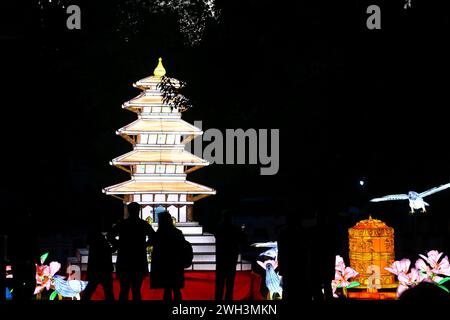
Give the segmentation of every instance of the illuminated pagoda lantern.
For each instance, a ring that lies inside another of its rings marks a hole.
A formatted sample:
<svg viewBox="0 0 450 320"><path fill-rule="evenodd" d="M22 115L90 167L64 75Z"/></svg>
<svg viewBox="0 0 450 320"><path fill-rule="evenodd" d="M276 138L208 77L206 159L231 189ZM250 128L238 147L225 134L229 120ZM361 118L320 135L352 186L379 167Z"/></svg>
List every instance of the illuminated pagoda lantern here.
<svg viewBox="0 0 450 320"><path fill-rule="evenodd" d="M124 204L137 201L141 206L141 218L150 222L156 231L159 212L166 210L170 212L177 226L183 233L188 241L193 245L194 255L192 270L215 270L215 239L213 235L204 233L201 225L193 220L193 205L195 201L216 193L214 189L186 180L188 173L208 165L209 163L185 150L185 145L192 140L199 137L203 134L202 130L188 123L181 119L181 113L184 109L174 107L165 101L159 85L166 73L160 57L153 75L135 82L133 86L144 91L140 94L122 105L121 107L137 114L137 120L117 130L116 134L122 137L133 146L133 150L112 160L110 164L130 174L130 180L102 189L104 193L120 199ZM171 78L171 82L176 86L180 85L178 80ZM236 270L243 270L242 260ZM249 265L244 269L250 269Z"/></svg>
<svg viewBox="0 0 450 320"><path fill-rule="evenodd" d="M186 180L186 174L209 164L208 162L184 150L187 143L203 133L200 129L180 119L182 110L171 106L163 101L163 94L158 86L166 72L160 57L158 66L154 69L154 75L138 81L133 85L143 91L140 95L123 104L123 108L135 112L138 116L137 120L119 129L116 133L133 145L133 150L112 160L111 164L125 171L131 175L131 179L116 185L105 188L104 193L117 197L125 203L136 202L140 203L142 207L142 218L146 219L150 216L153 221L157 221L157 213L167 209L178 222L184 223L192 220L191 208L195 201L207 196L215 194L215 190ZM180 85L176 79L170 79L176 85Z"/></svg>
<svg viewBox="0 0 450 320"><path fill-rule="evenodd" d="M388 226L383 222L376 219L372 219L369 215L369 219L360 221L353 227L348 229L349 235L349 253L350 267L357 271L359 275L351 280L357 281L361 284L349 291L349 298L374 299L395 299L396 295L395 289L398 285L395 280L395 275L384 269L389 266L395 261L394 244L394 229Z"/></svg>

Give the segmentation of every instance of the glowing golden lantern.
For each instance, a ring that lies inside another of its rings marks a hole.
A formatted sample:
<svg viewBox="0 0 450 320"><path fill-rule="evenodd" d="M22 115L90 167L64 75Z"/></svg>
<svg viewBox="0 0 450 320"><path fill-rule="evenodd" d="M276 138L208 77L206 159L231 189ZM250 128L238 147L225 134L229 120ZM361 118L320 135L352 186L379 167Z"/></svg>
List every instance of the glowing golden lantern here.
<svg viewBox="0 0 450 320"><path fill-rule="evenodd" d="M396 288L395 275L384 269L389 266L395 261L394 246L394 229L388 226L382 221L370 218L360 221L353 227L348 229L349 233L349 254L350 266L360 274L353 280L361 283L356 289L367 289L367 293L374 293L381 289L387 289Z"/></svg>

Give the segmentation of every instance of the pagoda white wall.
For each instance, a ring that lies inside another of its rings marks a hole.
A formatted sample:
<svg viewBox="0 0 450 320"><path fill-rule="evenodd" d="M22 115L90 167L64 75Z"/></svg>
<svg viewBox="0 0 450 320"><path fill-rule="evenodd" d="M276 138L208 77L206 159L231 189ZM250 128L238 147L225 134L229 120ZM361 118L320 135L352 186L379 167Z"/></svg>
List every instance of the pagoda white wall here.
<svg viewBox="0 0 450 320"><path fill-rule="evenodd" d="M156 174L183 174L184 172L184 166L182 165L166 164L168 165L159 164L157 165L135 165L134 168L135 166L134 172L137 174L147 174L151 175Z"/></svg>
<svg viewBox="0 0 450 320"><path fill-rule="evenodd" d="M179 208L179 214L180 222L187 222L187 214L186 214L187 212L186 205L184 205Z"/></svg>
<svg viewBox="0 0 450 320"><path fill-rule="evenodd" d="M171 216L175 217L177 222L187 222L187 210L186 205L179 206L171 205L158 205L154 206L149 205L142 207L141 214L141 218L145 220L149 217L151 217L153 221L153 222L157 222L156 215L155 217L155 212L157 212L162 209L156 210L154 208L162 207L166 210L171 214Z"/></svg>
<svg viewBox="0 0 450 320"><path fill-rule="evenodd" d="M139 134L137 138L137 142L140 144L147 145L177 145L181 144L181 135L179 134Z"/></svg>

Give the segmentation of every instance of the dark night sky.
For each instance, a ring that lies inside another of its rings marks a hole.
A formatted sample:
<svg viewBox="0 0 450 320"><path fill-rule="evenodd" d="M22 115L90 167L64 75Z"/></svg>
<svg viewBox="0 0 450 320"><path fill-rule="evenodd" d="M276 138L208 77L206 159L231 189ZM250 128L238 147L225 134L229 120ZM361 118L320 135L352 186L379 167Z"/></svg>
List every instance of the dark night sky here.
<svg viewBox="0 0 450 320"><path fill-rule="evenodd" d="M101 194L103 187L126 180L126 175L108 164L111 159L130 150L131 146L115 134L115 130L132 121L136 115L121 109L121 104L139 94L131 83L152 73L158 56L163 56L168 75L187 81L194 108L182 116L188 121L203 120L204 128L279 128L281 133L280 170L277 176L258 176L259 166L212 166L192 174L191 180L216 188L218 196L198 202L198 211L204 216L209 212L236 205L245 198L258 198L273 203L270 210L289 208L307 217L326 201L330 213L345 212L349 206L362 206L400 229L409 208L407 203L368 205L366 199L390 193L403 193L411 189L419 191L450 181L447 111L449 63L449 4L413 0L411 9L403 10L403 1L341 1L333 4L317 1L299 1L283 4L278 1L216 1L222 13L219 22L208 25L202 42L193 48L185 44L173 15L141 14L135 32L117 30L123 17L118 1L74 1L82 7L82 30L66 30L64 10L50 5L41 11L35 4L29 7L13 4L11 9L1 11L2 93L2 178L3 211L26 207L39 217L49 217L58 226L67 225L68 218L75 223L93 215L108 217L120 214L120 203ZM432 216L446 221L438 230L445 238L448 232L449 190L430 198ZM382 9L382 30L367 30L365 8L370 4L378 4ZM361 191L357 183L362 176L367 178L367 191ZM291 200L293 195L309 204L303 209ZM343 224L347 227L355 221L347 217Z"/></svg>

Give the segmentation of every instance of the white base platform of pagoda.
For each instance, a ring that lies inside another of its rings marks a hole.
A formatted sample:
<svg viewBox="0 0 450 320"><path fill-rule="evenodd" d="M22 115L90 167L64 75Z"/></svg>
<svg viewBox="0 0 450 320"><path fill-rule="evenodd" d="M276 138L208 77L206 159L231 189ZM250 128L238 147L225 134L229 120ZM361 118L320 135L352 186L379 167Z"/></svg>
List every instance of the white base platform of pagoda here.
<svg viewBox="0 0 450 320"><path fill-rule="evenodd" d="M182 231L187 241L191 242L194 254L192 266L184 270L199 271L215 271L216 267L215 244L215 238L213 234L203 232L203 227L197 222L180 222L175 226ZM79 248L76 253L76 257L72 257L68 259L68 262L73 265L79 265L82 271L87 271L88 257L89 250L86 248ZM236 268L237 271L247 271L251 270L251 263L241 259L240 254ZM117 258L116 253L113 256L113 261L114 267ZM156 231L159 226L156 224L152 224L153 229ZM151 264L149 264L149 270L151 270Z"/></svg>

